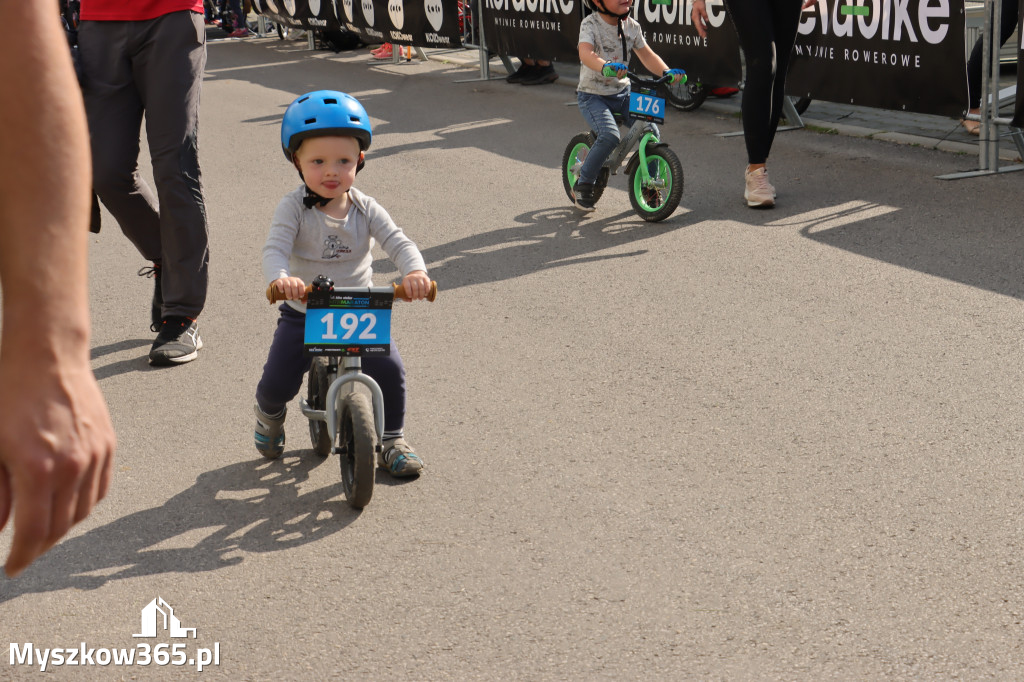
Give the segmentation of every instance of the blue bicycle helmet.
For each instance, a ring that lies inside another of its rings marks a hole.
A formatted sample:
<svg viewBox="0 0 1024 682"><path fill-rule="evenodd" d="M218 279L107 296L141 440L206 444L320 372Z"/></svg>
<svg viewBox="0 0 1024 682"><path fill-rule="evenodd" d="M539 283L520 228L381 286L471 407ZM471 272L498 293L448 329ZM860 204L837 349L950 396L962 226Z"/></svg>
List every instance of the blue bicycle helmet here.
<svg viewBox="0 0 1024 682"><path fill-rule="evenodd" d="M312 137L334 135L350 136L357 139L362 152L369 148L372 137L370 120L363 106L353 96L337 91L321 90L308 93L297 98L286 110L281 124L281 144L286 157L291 163L294 154L303 140Z"/></svg>

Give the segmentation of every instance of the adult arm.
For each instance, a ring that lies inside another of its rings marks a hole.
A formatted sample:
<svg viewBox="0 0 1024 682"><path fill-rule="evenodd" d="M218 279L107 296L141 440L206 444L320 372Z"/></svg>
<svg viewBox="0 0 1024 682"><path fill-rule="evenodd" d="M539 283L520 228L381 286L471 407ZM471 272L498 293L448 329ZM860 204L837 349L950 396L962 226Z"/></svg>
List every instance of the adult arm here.
<svg viewBox="0 0 1024 682"><path fill-rule="evenodd" d="M91 176L87 127L83 104L56 9L52 3L20 0L0 0L0 14L8 25L19 27L0 42L0 80L6 92L0 112L0 286L2 290L2 337L0 341L0 530L13 513L14 538L4 570L13 577L61 539L71 526L85 518L108 490L116 441L106 406L90 366L87 260Z"/></svg>

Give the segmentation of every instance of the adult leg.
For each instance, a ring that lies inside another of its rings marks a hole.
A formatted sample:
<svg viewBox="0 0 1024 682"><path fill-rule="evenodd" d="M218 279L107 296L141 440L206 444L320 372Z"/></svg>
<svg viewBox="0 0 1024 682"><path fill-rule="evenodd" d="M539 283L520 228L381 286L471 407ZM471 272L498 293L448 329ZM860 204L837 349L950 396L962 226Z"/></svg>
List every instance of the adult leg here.
<svg viewBox="0 0 1024 682"><path fill-rule="evenodd" d="M762 0L726 0L727 11L736 29L746 65L746 75L741 104L742 122L749 164L754 165L764 164L767 159L775 126L778 118L773 109L777 70L777 50L772 8L769 3Z"/></svg>
<svg viewBox="0 0 1024 682"><path fill-rule="evenodd" d="M785 84L797 35L801 11L801 0L771 0L772 15L776 58L775 80L772 90L771 113L771 123L765 160L770 152L782 113L785 94Z"/></svg>
<svg viewBox="0 0 1024 682"><path fill-rule="evenodd" d="M79 29L79 41L83 71L83 91L91 138L94 190L117 221L122 231L147 260L161 261L160 223L157 196L140 175L138 161L143 105L135 83L128 51L131 22L109 22L83 21Z"/></svg>
<svg viewBox="0 0 1024 682"><path fill-rule="evenodd" d="M981 101L982 79L983 37L979 37L976 41L967 64L968 89L969 93L969 106L973 114L978 112ZM1001 17L999 46L992 49L999 49L1011 36L1017 26L1018 18L1017 3L1013 0L1003 0L1001 8Z"/></svg>
<svg viewBox="0 0 1024 682"><path fill-rule="evenodd" d="M144 33L134 60L137 85L146 114L146 128L160 208L160 240L162 260L163 317L178 316L195 319L204 308L208 286L208 225L202 189L198 155L198 119L202 73L206 62L205 29L200 14L188 11L171 13L145 23Z"/></svg>

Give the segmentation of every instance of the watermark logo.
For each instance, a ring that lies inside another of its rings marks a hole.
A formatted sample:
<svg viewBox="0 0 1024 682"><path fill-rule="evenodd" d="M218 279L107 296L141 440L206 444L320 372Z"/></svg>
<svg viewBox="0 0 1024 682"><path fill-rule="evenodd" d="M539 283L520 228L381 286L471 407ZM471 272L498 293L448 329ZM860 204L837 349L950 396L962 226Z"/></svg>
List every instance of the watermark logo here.
<svg viewBox="0 0 1024 682"><path fill-rule="evenodd" d="M192 639L196 638L196 628L183 628L178 618L174 615L172 607L159 596L142 609L141 616L141 625L142 633L132 635L136 638L156 638L158 629L162 623L162 628L172 638L185 638L191 633Z"/></svg>
<svg viewBox="0 0 1024 682"><path fill-rule="evenodd" d="M160 641L154 644L141 642L132 648L93 647L83 641L76 646L40 647L32 643L9 643L9 662L11 666L23 666L38 667L41 672L58 667L79 666L166 666L191 667L200 672L210 665L220 665L220 642L215 642L212 647L190 649L189 643ZM141 633L132 634L132 638L165 639L197 639L197 627L184 627L171 606L162 597L158 596L141 609Z"/></svg>

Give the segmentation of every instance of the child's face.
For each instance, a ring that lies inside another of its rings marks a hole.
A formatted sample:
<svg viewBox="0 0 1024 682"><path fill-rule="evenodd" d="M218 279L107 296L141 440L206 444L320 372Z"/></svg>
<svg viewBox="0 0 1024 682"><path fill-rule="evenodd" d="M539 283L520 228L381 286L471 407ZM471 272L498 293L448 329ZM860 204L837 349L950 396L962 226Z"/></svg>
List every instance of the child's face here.
<svg viewBox="0 0 1024 682"><path fill-rule="evenodd" d="M629 12L632 0L603 0L604 7L608 11L620 15ZM613 17L607 17L604 15L601 17L607 21L612 20L608 23L616 23L616 19Z"/></svg>
<svg viewBox="0 0 1024 682"><path fill-rule="evenodd" d="M361 157L358 141L353 137L331 136L309 138L303 141L295 154L298 166L307 186L322 197L333 199L343 195L352 187L356 176L357 164Z"/></svg>

